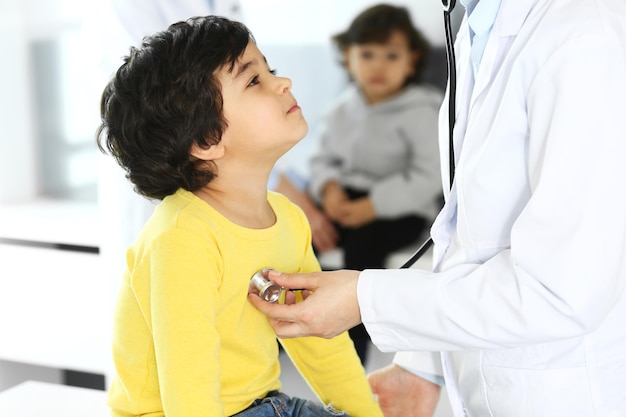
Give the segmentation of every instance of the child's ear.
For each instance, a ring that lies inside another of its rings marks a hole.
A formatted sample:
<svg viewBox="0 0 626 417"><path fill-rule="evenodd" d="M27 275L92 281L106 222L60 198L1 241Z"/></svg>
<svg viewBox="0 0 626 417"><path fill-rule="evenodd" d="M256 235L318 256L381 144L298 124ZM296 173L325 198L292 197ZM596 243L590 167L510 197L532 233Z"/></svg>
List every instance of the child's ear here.
<svg viewBox="0 0 626 417"><path fill-rule="evenodd" d="M417 52L413 52L411 56L411 67L409 72L409 76L413 76L414 75L416 71L421 58L420 54Z"/></svg>
<svg viewBox="0 0 626 417"><path fill-rule="evenodd" d="M350 61L349 56L350 58L350 52L349 48L346 48L342 49L341 53L343 57L343 64L346 68L350 68Z"/></svg>
<svg viewBox="0 0 626 417"><path fill-rule="evenodd" d="M219 159L223 157L225 153L225 149L221 141L217 144L211 145L208 147L203 147L196 143L192 145L190 150L190 154L199 160L210 161Z"/></svg>

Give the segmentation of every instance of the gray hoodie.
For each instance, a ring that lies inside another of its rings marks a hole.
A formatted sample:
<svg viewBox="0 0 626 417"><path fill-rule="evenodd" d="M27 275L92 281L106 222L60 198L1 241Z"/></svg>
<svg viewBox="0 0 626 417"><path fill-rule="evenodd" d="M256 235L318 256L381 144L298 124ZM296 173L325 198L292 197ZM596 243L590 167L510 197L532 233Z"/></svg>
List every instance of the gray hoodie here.
<svg viewBox="0 0 626 417"><path fill-rule="evenodd" d="M311 161L310 193L318 203L321 199L321 190L328 181L335 180L342 185L369 192L379 219L391 219L413 214L421 215L432 222L440 207L439 198L442 192L438 144L438 115L443 97L442 93L433 86L407 86L397 95L384 102L369 106L358 87L352 86L343 93L327 115L321 132L320 149Z"/></svg>

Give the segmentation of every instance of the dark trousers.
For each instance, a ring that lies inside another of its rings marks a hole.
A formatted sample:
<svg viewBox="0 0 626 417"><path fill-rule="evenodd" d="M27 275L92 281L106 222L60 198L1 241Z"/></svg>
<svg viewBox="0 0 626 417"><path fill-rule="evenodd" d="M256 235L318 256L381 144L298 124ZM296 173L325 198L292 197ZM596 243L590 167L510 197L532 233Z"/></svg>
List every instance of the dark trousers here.
<svg viewBox="0 0 626 417"><path fill-rule="evenodd" d="M391 253L415 242L427 226L427 221L422 217L414 215L387 220L376 220L359 228L345 228L336 224L340 237L340 244L344 252L343 267L347 269L357 270L372 269L382 269L386 259ZM357 352L363 365L365 365L370 338L364 326L360 324L349 331ZM351 189L345 189L351 201L366 196L367 192Z"/></svg>

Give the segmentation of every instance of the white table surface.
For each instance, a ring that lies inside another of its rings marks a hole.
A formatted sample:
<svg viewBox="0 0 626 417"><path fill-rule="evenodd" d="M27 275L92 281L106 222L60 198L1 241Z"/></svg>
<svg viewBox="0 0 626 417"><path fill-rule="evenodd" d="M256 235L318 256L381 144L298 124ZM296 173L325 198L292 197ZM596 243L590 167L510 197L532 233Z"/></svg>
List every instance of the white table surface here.
<svg viewBox="0 0 626 417"><path fill-rule="evenodd" d="M107 393L103 391L34 381L28 381L0 392L0 416L7 417L110 417L110 411L106 404Z"/></svg>

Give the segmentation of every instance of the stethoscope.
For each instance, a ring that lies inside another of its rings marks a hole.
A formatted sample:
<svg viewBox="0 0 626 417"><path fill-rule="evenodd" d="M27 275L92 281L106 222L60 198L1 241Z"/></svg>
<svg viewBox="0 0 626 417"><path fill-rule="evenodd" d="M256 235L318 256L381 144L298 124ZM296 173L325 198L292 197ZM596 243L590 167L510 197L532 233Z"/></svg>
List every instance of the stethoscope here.
<svg viewBox="0 0 626 417"><path fill-rule="evenodd" d="M449 149L448 153L449 161L449 183L451 188L452 186L455 174L455 158L453 136L455 121L456 110L455 106L456 90L456 64L454 50L454 44L451 25L451 13L455 6L457 0L442 0L443 7L444 23L446 42L447 68L449 85L448 106L448 127ZM427 252L433 244L433 240L429 237L399 269L409 268Z"/></svg>
<svg viewBox="0 0 626 417"><path fill-rule="evenodd" d="M456 5L456 0L442 0L443 7L444 23L446 42L447 66L449 86L448 104L449 146L449 183L451 188L452 186L455 174L455 158L453 142L453 132L455 123L456 107L455 109L456 87L456 65L454 51L454 45L451 24L451 13ZM283 287L270 280L268 276L270 268L264 268L254 274L249 283L249 293L255 293L268 302L278 302L283 292ZM399 269L409 268L427 252L433 244L433 240L429 237Z"/></svg>

